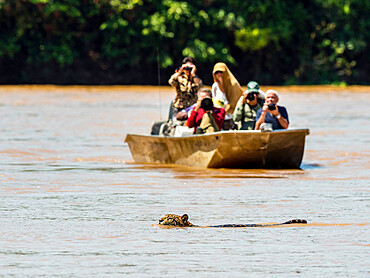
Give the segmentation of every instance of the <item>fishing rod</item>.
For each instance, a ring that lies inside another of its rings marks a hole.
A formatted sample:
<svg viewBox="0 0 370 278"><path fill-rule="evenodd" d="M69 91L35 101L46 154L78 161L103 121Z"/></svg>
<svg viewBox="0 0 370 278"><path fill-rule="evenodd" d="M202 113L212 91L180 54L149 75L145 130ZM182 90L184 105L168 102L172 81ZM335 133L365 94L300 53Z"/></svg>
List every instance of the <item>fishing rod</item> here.
<svg viewBox="0 0 370 278"><path fill-rule="evenodd" d="M159 102L160 115L160 119L162 122L162 113L161 96L161 91L160 74L160 70L159 53L159 49L157 46L157 69L158 85Z"/></svg>

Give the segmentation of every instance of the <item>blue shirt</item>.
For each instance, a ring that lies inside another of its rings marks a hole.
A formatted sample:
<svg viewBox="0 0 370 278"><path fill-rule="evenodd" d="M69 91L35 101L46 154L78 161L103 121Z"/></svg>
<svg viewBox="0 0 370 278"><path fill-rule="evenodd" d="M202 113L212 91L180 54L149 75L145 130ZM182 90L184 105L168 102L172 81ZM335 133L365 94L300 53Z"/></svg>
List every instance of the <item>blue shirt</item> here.
<svg viewBox="0 0 370 278"><path fill-rule="evenodd" d="M266 114L265 121L265 123L271 123L274 130L277 129L283 129L283 128L280 124L277 118L269 113L268 111ZM282 117L284 118L289 122L288 114L286 108L282 106L277 106L278 108L278 110ZM257 122L260 117L262 112L262 108L260 108L257 112L255 122Z"/></svg>

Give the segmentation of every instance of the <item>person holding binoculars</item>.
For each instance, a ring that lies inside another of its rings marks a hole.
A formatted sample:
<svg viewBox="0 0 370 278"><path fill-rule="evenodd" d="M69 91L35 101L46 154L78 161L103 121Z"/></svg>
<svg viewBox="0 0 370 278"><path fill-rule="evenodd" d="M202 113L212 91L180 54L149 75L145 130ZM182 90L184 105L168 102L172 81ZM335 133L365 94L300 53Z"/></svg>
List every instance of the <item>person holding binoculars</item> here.
<svg viewBox="0 0 370 278"><path fill-rule="evenodd" d="M285 107L277 105L279 98L277 91L273 90L267 90L265 102L262 108L257 111L256 120L256 128L257 130L261 129L262 125L265 123L271 124L273 130L278 129L287 129L289 125L289 120L287 111Z"/></svg>
<svg viewBox="0 0 370 278"><path fill-rule="evenodd" d="M197 94L198 90L202 87L202 81L196 74L197 69L196 66L196 60L192 57L185 57L182 62L182 64L170 78L168 82L171 86L176 88L176 95L173 104L173 118L176 118L177 113L183 109L187 108L196 102L198 97Z"/></svg>

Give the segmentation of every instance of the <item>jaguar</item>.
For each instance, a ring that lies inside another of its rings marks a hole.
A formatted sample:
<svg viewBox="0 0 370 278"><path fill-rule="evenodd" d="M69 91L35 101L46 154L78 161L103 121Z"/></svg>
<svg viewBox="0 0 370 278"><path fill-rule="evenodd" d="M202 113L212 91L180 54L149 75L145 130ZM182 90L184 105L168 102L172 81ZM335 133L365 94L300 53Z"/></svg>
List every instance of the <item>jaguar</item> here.
<svg viewBox="0 0 370 278"><path fill-rule="evenodd" d="M188 221L189 218L187 214L184 214L181 216L174 214L167 214L159 220L159 224L162 225L168 226L183 227L202 227L200 226L194 225ZM307 224L307 221L303 219L293 219L286 222L280 223L257 224L224 224L220 225L202 226L205 227L229 228L232 227L262 227L277 226L293 224Z"/></svg>

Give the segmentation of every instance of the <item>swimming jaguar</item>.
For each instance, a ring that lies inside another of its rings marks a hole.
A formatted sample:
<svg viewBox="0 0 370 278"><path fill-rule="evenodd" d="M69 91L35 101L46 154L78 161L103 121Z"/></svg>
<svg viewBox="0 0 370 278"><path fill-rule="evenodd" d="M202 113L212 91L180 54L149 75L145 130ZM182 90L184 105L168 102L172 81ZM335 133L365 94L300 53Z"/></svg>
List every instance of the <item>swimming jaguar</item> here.
<svg viewBox="0 0 370 278"><path fill-rule="evenodd" d="M162 225L170 226L185 227L201 227L199 226L194 225L188 221L189 218L187 214L185 214L181 216L173 214L167 214L159 220L159 224ZM220 225L204 226L207 227L215 227L219 228L234 227L263 227L276 226L294 224L307 224L307 221L302 219L293 219L283 223L261 224L226 224Z"/></svg>

